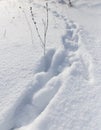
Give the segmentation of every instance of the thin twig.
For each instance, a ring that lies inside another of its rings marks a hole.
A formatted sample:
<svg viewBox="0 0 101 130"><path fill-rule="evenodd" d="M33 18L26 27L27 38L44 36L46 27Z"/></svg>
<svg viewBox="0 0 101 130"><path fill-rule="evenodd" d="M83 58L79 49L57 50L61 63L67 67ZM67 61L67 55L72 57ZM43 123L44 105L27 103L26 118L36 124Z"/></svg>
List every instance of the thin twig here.
<svg viewBox="0 0 101 130"><path fill-rule="evenodd" d="M47 20L49 19L48 16L48 3L46 3L46 5L47 17L45 29L44 34L44 56L46 52L45 53L46 49L46 44L47 40L46 42L47 37L48 25L49 21Z"/></svg>
<svg viewBox="0 0 101 130"><path fill-rule="evenodd" d="M34 18L34 13L33 15L32 7L30 7L31 14L33 23L34 23L35 27L36 30L39 38L41 42L41 47L43 48L44 47L44 43L39 32L39 31L38 27Z"/></svg>
<svg viewBox="0 0 101 130"><path fill-rule="evenodd" d="M44 52L44 56L45 56L46 50L46 44L47 40L46 42L47 38L48 25L49 21L48 10L48 3L46 3L46 7L45 7L47 14L46 19L46 23L43 18L42 20L44 28L44 35L43 39L42 36L40 34L39 29L37 25L36 20L35 20L33 12L32 7L30 7L31 17L32 15L32 20L35 26L35 28L41 43L41 47L42 47Z"/></svg>
<svg viewBox="0 0 101 130"><path fill-rule="evenodd" d="M32 28L30 24L26 14L24 10L25 9L20 6L19 8L21 9L23 13L27 23L28 27L30 31L31 36L32 44L34 44L33 37L33 33Z"/></svg>

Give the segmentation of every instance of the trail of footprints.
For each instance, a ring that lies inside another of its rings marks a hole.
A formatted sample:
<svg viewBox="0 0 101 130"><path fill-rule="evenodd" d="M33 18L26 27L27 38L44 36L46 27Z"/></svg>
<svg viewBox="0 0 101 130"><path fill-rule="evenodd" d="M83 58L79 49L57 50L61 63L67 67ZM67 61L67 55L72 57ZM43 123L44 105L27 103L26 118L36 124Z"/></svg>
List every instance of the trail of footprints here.
<svg viewBox="0 0 101 130"><path fill-rule="evenodd" d="M15 125L13 128L18 128L20 127L28 124L35 120L45 109L50 102L56 94L61 86L61 80L59 76L60 76L65 69L65 68L70 67L73 63L78 61L79 59L76 55L76 53L79 49L79 34L80 30L76 24L72 21L68 21L64 16L59 14L55 11L52 11L53 15L56 17L58 17L65 22L66 30L65 36L64 34L62 37L62 42L63 46L60 48L56 50L52 49L47 52L46 57L47 66L46 64L46 70L42 69L41 68L37 74L35 75L33 83L29 86L31 86L29 90L23 96L22 100L20 99L21 101L17 107L15 112L14 114L15 120L16 118ZM40 67L44 66L42 60L44 59L42 59L39 67Z"/></svg>

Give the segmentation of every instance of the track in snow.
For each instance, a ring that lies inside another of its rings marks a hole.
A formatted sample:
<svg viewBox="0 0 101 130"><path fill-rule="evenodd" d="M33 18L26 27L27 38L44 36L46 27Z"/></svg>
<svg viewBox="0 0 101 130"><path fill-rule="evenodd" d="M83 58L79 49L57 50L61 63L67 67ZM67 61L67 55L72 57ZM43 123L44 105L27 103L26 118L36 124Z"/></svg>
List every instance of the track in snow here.
<svg viewBox="0 0 101 130"><path fill-rule="evenodd" d="M72 21L68 21L63 15L59 14L55 11L52 11L53 15L58 18L60 18L64 21L66 28L65 27L66 30L65 35L62 36L62 44L61 48L54 50L56 49L52 49L48 51L45 57L47 62L45 65L43 56L41 60L40 59L40 64L38 68L38 72L35 74L34 79L32 83L27 86L31 88L27 90L19 99L18 104L15 110L14 111L12 118L13 122L13 125L11 129L9 130L12 130L16 128L19 128L30 123L36 119L45 109L58 92L59 88L60 90L62 80L59 78L61 78L61 74L65 72L64 71L68 69L69 70L74 64L79 63L81 64L81 68L79 68L82 72L81 74L84 76L85 80L90 81L90 69L91 69L90 65L90 61L85 61L85 56L82 51L83 51L81 46L80 39L80 33L81 29ZM44 69L44 65L45 67L45 72ZM87 53L86 56L88 56Z"/></svg>

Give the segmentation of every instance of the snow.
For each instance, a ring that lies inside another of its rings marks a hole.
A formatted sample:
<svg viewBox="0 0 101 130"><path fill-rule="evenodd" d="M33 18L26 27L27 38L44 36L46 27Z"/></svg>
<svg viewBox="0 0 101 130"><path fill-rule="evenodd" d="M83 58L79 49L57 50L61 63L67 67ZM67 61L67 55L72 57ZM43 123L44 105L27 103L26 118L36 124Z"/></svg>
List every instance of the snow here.
<svg viewBox="0 0 101 130"><path fill-rule="evenodd" d="M40 45L40 41L36 32L35 27L31 18L30 7L32 7L41 37L43 38L43 26L42 19L46 20L45 19L46 14L44 6L47 1L41 0L4 0L0 2L0 27L1 25L0 34L1 34L0 39L0 89L0 130L82 130L101 130L101 88L100 89L101 81L101 39L100 35L101 31L101 1L99 0L94 1L90 0L73 0L73 7L68 7L66 0L65 1L66 3L60 1L54 0L48 1L49 7L49 28L47 36L47 42L46 46L47 52L45 56L43 56L43 51Z"/></svg>

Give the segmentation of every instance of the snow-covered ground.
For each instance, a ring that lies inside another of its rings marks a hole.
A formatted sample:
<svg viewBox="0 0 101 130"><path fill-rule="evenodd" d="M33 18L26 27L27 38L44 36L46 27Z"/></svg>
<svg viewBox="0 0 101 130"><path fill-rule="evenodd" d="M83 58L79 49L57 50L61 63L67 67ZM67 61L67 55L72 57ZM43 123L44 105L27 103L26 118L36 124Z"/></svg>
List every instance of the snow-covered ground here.
<svg viewBox="0 0 101 130"><path fill-rule="evenodd" d="M99 0L94 1L90 0L72 0L73 7L68 7L68 5L60 1L63 0L48 0L49 11L49 26L47 36L47 51L45 57L43 55L43 51L34 25L32 20L30 11L30 7L32 7L35 18L41 37L43 37L43 31L44 29L42 20L46 18L45 4L47 0L1 0L0 3L0 130L101 130L101 70L101 5L101 1Z"/></svg>

